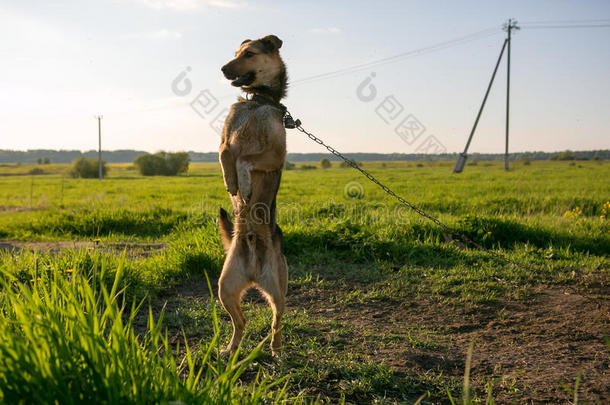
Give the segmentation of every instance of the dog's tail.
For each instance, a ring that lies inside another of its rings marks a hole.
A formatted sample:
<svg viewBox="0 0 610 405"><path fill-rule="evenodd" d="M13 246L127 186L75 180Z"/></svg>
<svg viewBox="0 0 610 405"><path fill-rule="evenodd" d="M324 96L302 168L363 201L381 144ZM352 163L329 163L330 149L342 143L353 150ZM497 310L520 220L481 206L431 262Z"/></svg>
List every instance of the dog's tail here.
<svg viewBox="0 0 610 405"><path fill-rule="evenodd" d="M218 218L218 224L220 231L221 238L223 246L225 253L230 249L233 233L233 229L234 227L230 217L227 211L220 207Z"/></svg>

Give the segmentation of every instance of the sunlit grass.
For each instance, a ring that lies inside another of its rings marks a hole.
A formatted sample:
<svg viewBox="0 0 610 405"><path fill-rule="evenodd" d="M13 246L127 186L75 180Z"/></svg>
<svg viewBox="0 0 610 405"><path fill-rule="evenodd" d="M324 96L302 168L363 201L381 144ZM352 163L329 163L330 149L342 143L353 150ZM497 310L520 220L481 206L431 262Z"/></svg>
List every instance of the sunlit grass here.
<svg viewBox="0 0 610 405"><path fill-rule="evenodd" d="M283 396L282 379L257 378L250 384L240 384L238 378L259 353L260 345L239 363L235 356L227 361L218 358L219 344L219 332L214 303L210 304L213 332L200 341L195 352L185 343L170 344L162 326L162 313L158 320L149 312L145 330L134 330L134 320L140 310L146 311L142 304L128 303L122 289L123 263L118 264L110 289L95 279L105 279L105 267L103 263L93 263L93 268L53 269L38 268L31 280L21 281L4 271L0 276L0 402L37 404L60 403L87 403L142 404L176 402L185 403L258 404L264 401L280 400Z"/></svg>

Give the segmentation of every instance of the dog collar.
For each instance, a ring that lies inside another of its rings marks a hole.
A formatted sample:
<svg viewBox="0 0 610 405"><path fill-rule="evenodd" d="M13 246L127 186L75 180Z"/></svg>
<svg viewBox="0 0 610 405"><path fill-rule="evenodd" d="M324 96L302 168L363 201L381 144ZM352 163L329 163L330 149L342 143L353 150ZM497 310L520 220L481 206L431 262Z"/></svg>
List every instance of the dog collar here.
<svg viewBox="0 0 610 405"><path fill-rule="evenodd" d="M287 109L284 105L268 97L258 94L254 93L249 100L254 101L260 104L265 104L270 105L279 109L283 111L284 113Z"/></svg>
<svg viewBox="0 0 610 405"><path fill-rule="evenodd" d="M283 114L283 123L285 128L290 129L294 129L300 125L300 120L295 121L288 111L286 106L281 103L275 101L270 98L255 93L253 94L249 100L246 96L247 100L256 102L262 104L270 105L281 110Z"/></svg>

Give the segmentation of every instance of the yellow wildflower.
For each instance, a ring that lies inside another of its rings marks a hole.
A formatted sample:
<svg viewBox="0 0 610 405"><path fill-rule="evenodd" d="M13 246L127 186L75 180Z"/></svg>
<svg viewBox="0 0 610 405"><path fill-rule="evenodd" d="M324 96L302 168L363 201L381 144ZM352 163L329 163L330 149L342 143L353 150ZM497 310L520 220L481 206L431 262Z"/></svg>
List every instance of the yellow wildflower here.
<svg viewBox="0 0 610 405"><path fill-rule="evenodd" d="M609 213L610 215L610 201L608 201L602 205L602 216L599 218L604 219Z"/></svg>
<svg viewBox="0 0 610 405"><path fill-rule="evenodd" d="M577 218L581 216L582 214L582 209L581 211L580 207L576 207L571 210L568 210L564 212L563 217L566 218Z"/></svg>

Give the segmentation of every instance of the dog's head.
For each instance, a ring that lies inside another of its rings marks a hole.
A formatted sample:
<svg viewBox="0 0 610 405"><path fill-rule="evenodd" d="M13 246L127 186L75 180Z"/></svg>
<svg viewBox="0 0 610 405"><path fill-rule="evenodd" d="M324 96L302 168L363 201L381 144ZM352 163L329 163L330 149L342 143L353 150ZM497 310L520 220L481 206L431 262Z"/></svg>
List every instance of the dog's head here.
<svg viewBox="0 0 610 405"><path fill-rule="evenodd" d="M266 86L270 86L285 67L279 55L279 50L282 46L282 42L276 35L268 35L264 37L256 40L244 40L235 54L235 58L223 66L221 70L227 79L232 80L231 84L236 87L240 87L245 90L252 88Z"/></svg>

